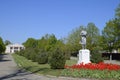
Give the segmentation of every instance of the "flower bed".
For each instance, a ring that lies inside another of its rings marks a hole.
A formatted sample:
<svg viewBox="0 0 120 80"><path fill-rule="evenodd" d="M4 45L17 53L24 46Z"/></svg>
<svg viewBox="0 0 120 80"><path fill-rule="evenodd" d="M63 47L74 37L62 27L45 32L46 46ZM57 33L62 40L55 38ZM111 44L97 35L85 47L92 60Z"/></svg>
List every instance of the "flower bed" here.
<svg viewBox="0 0 120 80"><path fill-rule="evenodd" d="M97 70L120 70L120 65L112 64L104 63L102 62L97 64L93 63L83 64L84 63L78 64L77 64L70 66L65 65L65 68L70 69L68 68L73 69L84 69Z"/></svg>

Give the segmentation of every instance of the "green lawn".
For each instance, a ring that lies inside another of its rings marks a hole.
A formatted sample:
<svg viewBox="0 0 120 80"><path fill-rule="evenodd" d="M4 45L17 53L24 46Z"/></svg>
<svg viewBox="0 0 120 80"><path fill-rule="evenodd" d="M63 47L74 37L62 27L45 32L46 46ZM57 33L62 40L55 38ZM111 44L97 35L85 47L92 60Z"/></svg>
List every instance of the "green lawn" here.
<svg viewBox="0 0 120 80"><path fill-rule="evenodd" d="M111 80L120 80L120 72L119 70L117 71L101 70L103 71L98 70L94 70L82 69L78 70L80 69L58 69L54 70L56 69L51 69L49 65L50 64L39 64L36 62L32 62L32 61L27 59L24 57L20 56L16 54L13 54L14 59L19 67L20 67L27 70L32 72L34 73L38 73L43 75L47 75L60 76L67 76L71 77L84 78L100 79L102 80L102 79L106 80L104 79ZM72 65L77 63L77 61L75 60L67 60L66 63L66 65Z"/></svg>
<svg viewBox="0 0 120 80"><path fill-rule="evenodd" d="M58 76L62 73L60 72L64 70L62 69L58 69L60 70L56 69L57 70L50 69L50 68L49 64L39 64L36 62L32 62L32 61L27 59L24 57L20 56L16 54L14 54L12 55L14 59L18 66L25 69L34 73L40 73L38 74L49 75ZM77 61L75 60L67 60L66 63L68 65L72 65L77 63Z"/></svg>

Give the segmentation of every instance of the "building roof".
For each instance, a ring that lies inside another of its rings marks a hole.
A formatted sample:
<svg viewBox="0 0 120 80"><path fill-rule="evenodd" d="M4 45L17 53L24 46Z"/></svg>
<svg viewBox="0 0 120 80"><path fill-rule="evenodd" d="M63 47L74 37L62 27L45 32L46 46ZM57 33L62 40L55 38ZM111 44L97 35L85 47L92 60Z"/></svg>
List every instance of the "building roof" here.
<svg viewBox="0 0 120 80"><path fill-rule="evenodd" d="M5 47L25 47L21 44L19 44L15 43L17 44L10 44Z"/></svg>

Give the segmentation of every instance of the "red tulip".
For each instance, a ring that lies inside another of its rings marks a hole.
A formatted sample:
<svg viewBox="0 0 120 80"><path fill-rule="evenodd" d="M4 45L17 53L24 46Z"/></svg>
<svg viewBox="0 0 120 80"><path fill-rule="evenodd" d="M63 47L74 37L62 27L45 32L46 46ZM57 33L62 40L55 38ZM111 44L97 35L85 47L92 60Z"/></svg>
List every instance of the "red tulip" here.
<svg viewBox="0 0 120 80"><path fill-rule="evenodd" d="M78 64L77 64L70 66L65 65L65 68L78 69L85 69L98 70L106 70L104 69L109 70L120 70L120 65L112 64L110 64L101 62L97 64L93 63L83 64L84 63Z"/></svg>

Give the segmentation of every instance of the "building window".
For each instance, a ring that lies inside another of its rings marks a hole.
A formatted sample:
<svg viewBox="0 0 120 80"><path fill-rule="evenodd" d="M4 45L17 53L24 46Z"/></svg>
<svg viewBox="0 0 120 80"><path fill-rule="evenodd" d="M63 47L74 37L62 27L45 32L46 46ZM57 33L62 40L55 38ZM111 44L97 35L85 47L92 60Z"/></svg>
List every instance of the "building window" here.
<svg viewBox="0 0 120 80"><path fill-rule="evenodd" d="M14 52L18 52L18 50L14 50Z"/></svg>
<svg viewBox="0 0 120 80"><path fill-rule="evenodd" d="M23 50L25 48L21 47L20 46L20 50Z"/></svg>
<svg viewBox="0 0 120 80"><path fill-rule="evenodd" d="M13 49L13 47L10 47L10 49Z"/></svg>
<svg viewBox="0 0 120 80"><path fill-rule="evenodd" d="M14 47L14 49L18 49L18 47Z"/></svg>

